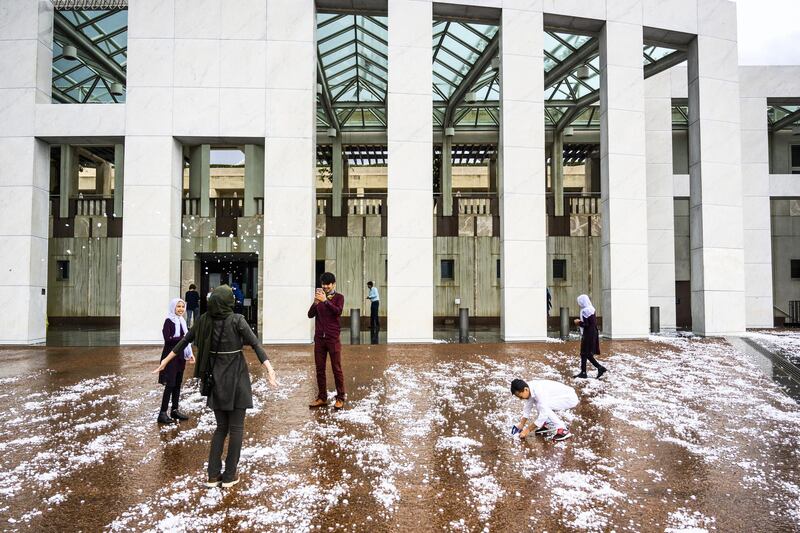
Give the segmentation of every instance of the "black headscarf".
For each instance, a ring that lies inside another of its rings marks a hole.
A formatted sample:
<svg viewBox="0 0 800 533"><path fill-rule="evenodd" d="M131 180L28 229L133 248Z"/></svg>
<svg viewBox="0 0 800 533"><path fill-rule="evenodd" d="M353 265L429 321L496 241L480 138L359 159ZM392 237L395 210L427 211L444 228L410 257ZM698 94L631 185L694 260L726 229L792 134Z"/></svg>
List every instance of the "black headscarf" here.
<svg viewBox="0 0 800 533"><path fill-rule="evenodd" d="M194 332L194 344L197 348L197 352L194 377L202 377L209 362L209 353L212 347L214 328L214 322L223 320L232 314L235 300L232 290L228 285L222 285L215 288L208 299L208 310L198 318L193 326Z"/></svg>

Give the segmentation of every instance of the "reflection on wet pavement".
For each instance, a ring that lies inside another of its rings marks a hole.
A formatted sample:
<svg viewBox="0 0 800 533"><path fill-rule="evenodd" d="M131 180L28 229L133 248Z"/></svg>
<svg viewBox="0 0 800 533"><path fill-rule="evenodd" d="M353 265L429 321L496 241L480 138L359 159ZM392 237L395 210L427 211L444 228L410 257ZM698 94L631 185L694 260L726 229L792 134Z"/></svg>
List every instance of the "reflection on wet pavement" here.
<svg viewBox="0 0 800 533"><path fill-rule="evenodd" d="M214 421L192 381L187 382L181 406L192 420L160 428L155 423L161 391L151 371L161 347L1 349L0 394L7 408L0 414L0 521L5 529L27 531L100 530L439 531L525 530L648 531L658 530L787 531L800 529L800 408L745 357L723 341L653 337L650 341L604 342L602 360L611 370L606 380L571 381L577 362L577 343L380 346L347 346L343 355L349 392L345 411L310 410L305 406L315 393L311 347L269 347L282 387L270 390L252 353L248 354L252 372L255 408L248 412L238 487L227 489L203 489L205 462ZM555 379L574 384L582 402L565 416L575 437L557 445L532 436L523 442L507 434L523 407L507 390L511 377Z"/></svg>

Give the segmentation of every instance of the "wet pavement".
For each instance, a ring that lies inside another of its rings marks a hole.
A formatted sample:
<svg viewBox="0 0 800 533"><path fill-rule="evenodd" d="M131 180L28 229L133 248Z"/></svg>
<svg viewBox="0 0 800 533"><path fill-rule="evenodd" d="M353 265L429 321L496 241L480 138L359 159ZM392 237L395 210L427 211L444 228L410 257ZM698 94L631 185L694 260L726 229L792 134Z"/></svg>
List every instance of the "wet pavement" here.
<svg viewBox="0 0 800 533"><path fill-rule="evenodd" d="M603 342L601 360L611 370L603 380L572 381L578 358L578 343L346 346L343 359L349 399L345 411L310 410L305 406L315 395L311 347L268 347L282 387L270 390L252 352L248 352L253 381L255 409L248 411L240 471L243 481L231 490L202 488L213 419L193 383L187 382L181 408L193 417L189 422L159 428L155 422L162 389L150 371L157 363L161 347L55 348L0 348L0 397L6 405L0 416L0 529L11 531L205 531L209 530L318 531L482 531L502 530L663 531L800 531L800 408L748 358L721 339L653 338L649 341ZM520 418L522 403L507 392L512 377L557 379L574 385L582 402L565 416L575 437L558 445L533 436L522 442L509 436L509 427Z"/></svg>

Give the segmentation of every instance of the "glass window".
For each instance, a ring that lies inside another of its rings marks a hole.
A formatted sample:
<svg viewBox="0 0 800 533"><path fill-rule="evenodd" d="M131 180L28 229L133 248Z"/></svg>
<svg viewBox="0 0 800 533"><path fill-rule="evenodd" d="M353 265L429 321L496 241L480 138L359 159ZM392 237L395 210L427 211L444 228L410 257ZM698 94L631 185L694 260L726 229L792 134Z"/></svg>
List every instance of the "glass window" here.
<svg viewBox="0 0 800 533"><path fill-rule="evenodd" d="M800 279L800 260L796 259L792 259L790 264L791 274L791 278L794 279Z"/></svg>
<svg viewBox="0 0 800 533"><path fill-rule="evenodd" d="M553 259L553 279L566 280L566 259Z"/></svg>
<svg viewBox="0 0 800 533"><path fill-rule="evenodd" d="M501 277L501 263L500 259L497 259L496 262L496 278L499 280Z"/></svg>
<svg viewBox="0 0 800 533"><path fill-rule="evenodd" d="M59 103L113 103L125 101L126 68L127 64L127 20L128 14L126 9L101 10L70 10L56 9L54 15L57 22L53 36L52 77L53 101ZM67 45L76 47L77 57L64 55L64 49ZM83 39L75 39L70 31L80 35ZM61 27L68 27L69 31L65 31ZM97 60L94 56L101 57L102 61Z"/></svg>
<svg viewBox="0 0 800 533"><path fill-rule="evenodd" d="M56 277L57 281L68 281L70 278L70 260L57 260L56 264L57 268Z"/></svg>
<svg viewBox="0 0 800 533"><path fill-rule="evenodd" d="M442 280L454 280L454 259L442 259L440 267Z"/></svg>
<svg viewBox="0 0 800 533"><path fill-rule="evenodd" d="M800 145L791 145L791 174L800 174Z"/></svg>

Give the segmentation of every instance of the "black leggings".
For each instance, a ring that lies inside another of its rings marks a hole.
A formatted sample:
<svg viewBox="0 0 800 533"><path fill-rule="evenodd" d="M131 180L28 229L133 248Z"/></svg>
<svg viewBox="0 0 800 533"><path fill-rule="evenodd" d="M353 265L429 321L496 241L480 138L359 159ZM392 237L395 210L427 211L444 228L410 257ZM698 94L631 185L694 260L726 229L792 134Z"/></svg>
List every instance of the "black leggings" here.
<svg viewBox="0 0 800 533"><path fill-rule="evenodd" d="M586 354L581 354L581 372L584 373L586 372L587 361L591 362L596 369L599 370L604 367L596 360L593 354L584 355Z"/></svg>
<svg viewBox="0 0 800 533"><path fill-rule="evenodd" d="M178 409L181 386L181 380L176 380L176 384L172 386L165 385L164 391L162 396L161 411L166 412L168 408L170 399L172 403L172 407L173 411Z"/></svg>
<svg viewBox="0 0 800 533"><path fill-rule="evenodd" d="M209 480L216 480L219 476L222 469L221 457L226 437L228 437L228 450L225 462L225 470L223 474L223 481L230 481L235 480L243 439L244 424L246 409L235 409L231 411L214 410L217 426L212 438L208 462L208 474Z"/></svg>

